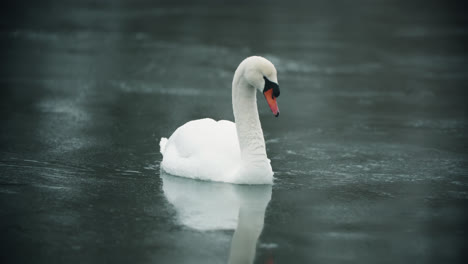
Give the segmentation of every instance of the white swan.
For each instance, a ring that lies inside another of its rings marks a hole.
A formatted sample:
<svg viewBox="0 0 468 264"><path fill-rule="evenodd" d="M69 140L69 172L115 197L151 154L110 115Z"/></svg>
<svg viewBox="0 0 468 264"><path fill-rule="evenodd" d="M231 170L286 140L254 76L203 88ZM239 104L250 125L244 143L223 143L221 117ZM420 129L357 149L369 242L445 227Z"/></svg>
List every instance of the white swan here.
<svg viewBox="0 0 468 264"><path fill-rule="evenodd" d="M273 64L265 58L257 56L251 56L242 61L235 72L232 84L232 100L235 123L223 120L217 122L211 119L203 119L190 121L180 127L171 135L169 139L161 138L160 145L160 150L163 156L160 168L169 174L197 179L243 184L273 184L273 172L266 152L264 139L257 108L256 97L257 89L263 93L274 115L278 117L279 111L276 100L280 93L277 78L277 73Z"/></svg>

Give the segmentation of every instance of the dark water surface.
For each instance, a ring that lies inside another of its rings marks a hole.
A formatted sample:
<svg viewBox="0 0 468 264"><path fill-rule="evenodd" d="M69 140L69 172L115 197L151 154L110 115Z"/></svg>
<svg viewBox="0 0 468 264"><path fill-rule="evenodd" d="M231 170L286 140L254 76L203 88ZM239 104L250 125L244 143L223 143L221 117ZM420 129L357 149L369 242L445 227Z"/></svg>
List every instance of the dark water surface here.
<svg viewBox="0 0 468 264"><path fill-rule="evenodd" d="M43 1L35 3L13 2L1 9L0 41L1 45L0 88L0 230L2 263L221 263L255 257L255 263L463 263L466 258L468 183L467 55L468 34L466 10L462 5L440 1L358 1L299 3L288 1L249 3L206 1L197 3L138 1ZM259 112L276 180L273 186L242 186L194 181L160 174L159 137L170 135L177 127L190 120L206 117L233 120L230 92L233 72L242 59L253 54L266 56L276 65L281 89L279 104L282 116L274 118L263 99L259 100Z"/></svg>

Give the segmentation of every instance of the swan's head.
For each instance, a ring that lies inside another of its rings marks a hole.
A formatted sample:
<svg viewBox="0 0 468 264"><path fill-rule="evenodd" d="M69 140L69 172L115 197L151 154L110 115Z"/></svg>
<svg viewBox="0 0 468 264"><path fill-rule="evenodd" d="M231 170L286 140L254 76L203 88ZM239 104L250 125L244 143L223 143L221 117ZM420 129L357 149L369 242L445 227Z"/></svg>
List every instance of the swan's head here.
<svg viewBox="0 0 468 264"><path fill-rule="evenodd" d="M277 72L273 64L268 60L262 57L258 56L253 56L244 60L246 68L244 72L244 76L249 84L251 85L259 91L263 93L271 110L276 117L278 117L280 112L277 103L276 98L279 97L280 93L277 77Z"/></svg>

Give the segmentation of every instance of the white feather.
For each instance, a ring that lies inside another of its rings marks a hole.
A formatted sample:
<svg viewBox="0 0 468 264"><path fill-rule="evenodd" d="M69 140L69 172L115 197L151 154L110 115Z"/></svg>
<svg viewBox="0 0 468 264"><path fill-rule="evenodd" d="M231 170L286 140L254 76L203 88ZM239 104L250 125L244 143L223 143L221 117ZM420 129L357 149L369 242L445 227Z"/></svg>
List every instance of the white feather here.
<svg viewBox="0 0 468 264"><path fill-rule="evenodd" d="M196 179L243 184L273 184L273 172L266 151L262 128L259 119L256 101L256 90L262 91L264 84L264 77L277 82L276 71L272 63L261 57L254 56L246 59L238 66L234 76L232 88L234 114L236 123L224 120L218 121L209 118L190 121L178 128L168 139L161 137L160 150L163 155L161 169L170 174Z"/></svg>

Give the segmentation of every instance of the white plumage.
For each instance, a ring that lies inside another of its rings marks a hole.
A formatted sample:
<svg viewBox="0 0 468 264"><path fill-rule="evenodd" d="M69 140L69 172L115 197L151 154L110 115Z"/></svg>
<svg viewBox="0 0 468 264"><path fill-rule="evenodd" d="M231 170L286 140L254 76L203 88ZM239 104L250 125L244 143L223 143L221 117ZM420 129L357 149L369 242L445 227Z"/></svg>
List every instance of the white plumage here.
<svg viewBox="0 0 468 264"><path fill-rule="evenodd" d="M246 59L239 65L235 73L232 86L233 108L236 123L224 120L217 121L207 118L188 122L177 129L169 138L161 138L160 145L160 150L163 155L163 159L161 163L161 169L170 174L195 179L243 184L273 184L273 172L266 154L265 144L258 114L256 99L256 90L264 92L267 88L268 83L277 84L276 70L271 62L262 57L254 56ZM269 103L276 117L279 113L276 103L276 99L270 94Z"/></svg>
<svg viewBox="0 0 468 264"><path fill-rule="evenodd" d="M236 173L241 162L240 148L237 138L236 128L234 123L229 121L221 120L217 122L212 119L207 118L198 120L190 121L178 128L171 136L169 140L165 138L161 138L161 152L164 156L163 163L163 169L171 174L204 180L220 181L229 182L229 177Z"/></svg>

